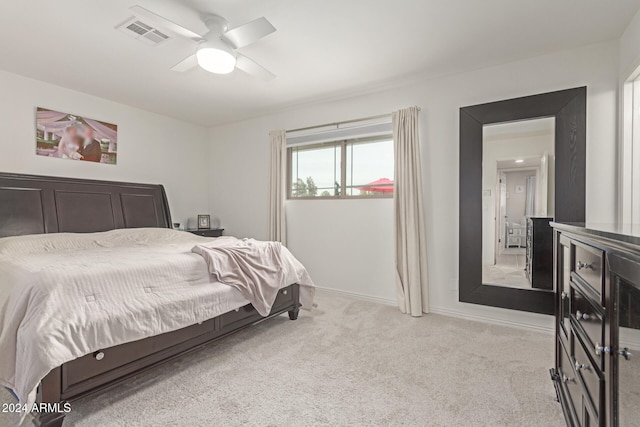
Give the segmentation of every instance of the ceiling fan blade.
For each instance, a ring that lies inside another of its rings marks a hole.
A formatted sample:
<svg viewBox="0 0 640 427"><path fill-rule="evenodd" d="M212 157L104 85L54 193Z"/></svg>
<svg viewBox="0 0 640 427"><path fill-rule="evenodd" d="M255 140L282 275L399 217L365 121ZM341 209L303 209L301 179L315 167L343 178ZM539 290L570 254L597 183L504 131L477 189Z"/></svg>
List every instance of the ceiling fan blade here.
<svg viewBox="0 0 640 427"><path fill-rule="evenodd" d="M265 81L271 80L275 78L275 74L274 74L251 59L241 54L237 53L236 64L236 68L241 70L248 74L259 78Z"/></svg>
<svg viewBox="0 0 640 427"><path fill-rule="evenodd" d="M198 66L198 64L197 59L195 54L189 56L171 68L172 71L180 72L184 72L189 70Z"/></svg>
<svg viewBox="0 0 640 427"><path fill-rule="evenodd" d="M248 45L276 31L275 27L265 18L261 17L248 23L241 25L230 30L223 34L223 38L224 38L234 45L235 48L240 48Z"/></svg>
<svg viewBox="0 0 640 427"><path fill-rule="evenodd" d="M198 41L204 40L201 35L164 17L138 5L135 5L129 8L134 14L137 17L148 20L179 35Z"/></svg>

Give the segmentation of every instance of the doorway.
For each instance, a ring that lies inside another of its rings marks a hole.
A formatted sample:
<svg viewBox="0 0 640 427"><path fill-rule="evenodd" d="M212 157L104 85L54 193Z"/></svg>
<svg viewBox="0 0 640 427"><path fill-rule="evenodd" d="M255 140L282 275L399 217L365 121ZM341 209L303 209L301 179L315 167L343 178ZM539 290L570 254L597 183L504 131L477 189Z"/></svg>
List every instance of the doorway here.
<svg viewBox="0 0 640 427"><path fill-rule="evenodd" d="M484 274L488 282L503 284L515 287L530 288L531 285L526 275L527 219L546 209L546 201L547 195L544 189L548 180L546 168L548 161L546 152L543 156L533 156L526 158L514 158L503 160L498 160L495 165L495 175L496 179L495 190L495 200L494 249L492 265L485 266Z"/></svg>
<svg viewBox="0 0 640 427"><path fill-rule="evenodd" d="M526 261L526 238L527 217L534 215L536 205L539 172L539 168L530 167L535 160L530 160L525 168L498 168L496 188L497 212L495 232L496 232L495 259L493 271L496 276L501 276L515 286L522 287L531 287L525 275Z"/></svg>

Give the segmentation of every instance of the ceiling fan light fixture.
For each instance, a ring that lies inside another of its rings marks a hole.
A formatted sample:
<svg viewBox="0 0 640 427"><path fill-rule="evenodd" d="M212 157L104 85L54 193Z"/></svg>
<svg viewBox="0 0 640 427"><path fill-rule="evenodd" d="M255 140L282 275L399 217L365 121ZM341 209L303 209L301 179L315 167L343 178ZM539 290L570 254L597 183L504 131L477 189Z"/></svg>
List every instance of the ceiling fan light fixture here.
<svg viewBox="0 0 640 427"><path fill-rule="evenodd" d="M205 70L212 73L221 74L229 74L234 70L236 63L236 57L232 49L227 46L221 39L215 39L214 40L202 42L198 47L196 54L198 65Z"/></svg>

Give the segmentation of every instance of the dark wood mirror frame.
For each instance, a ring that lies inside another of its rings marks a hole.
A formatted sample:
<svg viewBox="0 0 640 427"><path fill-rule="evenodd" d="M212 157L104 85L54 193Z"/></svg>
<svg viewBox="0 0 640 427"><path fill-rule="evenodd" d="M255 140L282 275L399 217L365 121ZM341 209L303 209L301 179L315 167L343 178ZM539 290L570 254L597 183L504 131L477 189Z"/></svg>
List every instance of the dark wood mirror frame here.
<svg viewBox="0 0 640 427"><path fill-rule="evenodd" d="M586 104L586 87L565 90L460 108L460 175L459 210L459 301L464 302L546 314L554 314L554 291L514 288L482 284L482 185L483 125L548 117L555 117L555 192L554 221L559 222L585 222Z"/></svg>

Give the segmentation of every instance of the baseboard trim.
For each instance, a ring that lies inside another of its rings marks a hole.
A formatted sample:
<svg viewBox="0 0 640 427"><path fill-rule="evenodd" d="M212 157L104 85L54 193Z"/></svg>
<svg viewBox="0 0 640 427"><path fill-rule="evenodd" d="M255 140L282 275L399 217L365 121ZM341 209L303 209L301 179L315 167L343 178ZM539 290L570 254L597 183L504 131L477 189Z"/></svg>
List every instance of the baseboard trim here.
<svg viewBox="0 0 640 427"><path fill-rule="evenodd" d="M552 335L556 332L553 327L547 327L538 325L534 325L526 323L509 321L501 319L462 312L461 311L435 307L430 307L430 312L436 314L442 315L480 322L497 325L513 327L521 329L535 331Z"/></svg>
<svg viewBox="0 0 640 427"><path fill-rule="evenodd" d="M429 307L429 313L438 314L444 316L455 317L459 319L471 320L477 322L488 323L494 325L509 326L513 328L523 329L552 335L556 332L553 327L548 327L519 322L513 322L508 320L498 319L491 317L467 313L457 310L452 310L448 308ZM396 301L390 300L385 298L375 297L354 292L344 291L339 289L327 288L317 286L316 289L321 292L348 297L370 302L374 302L380 304L389 305L393 307L397 306Z"/></svg>
<svg viewBox="0 0 640 427"><path fill-rule="evenodd" d="M553 327L547 327L519 322L509 321L486 316L478 315L445 308L430 307L428 312L436 314L496 325L513 327L521 329L551 334L555 332ZM336 295L345 296L365 301L396 307L398 302L391 300L362 294L353 292L323 287L315 287L318 291Z"/></svg>
<svg viewBox="0 0 640 427"><path fill-rule="evenodd" d="M396 301L378 297L370 296L358 293L347 291L330 288L322 287L317 286L316 289L319 291L342 296L346 296L370 302L374 302L379 303L385 305L393 306L397 306Z"/></svg>

